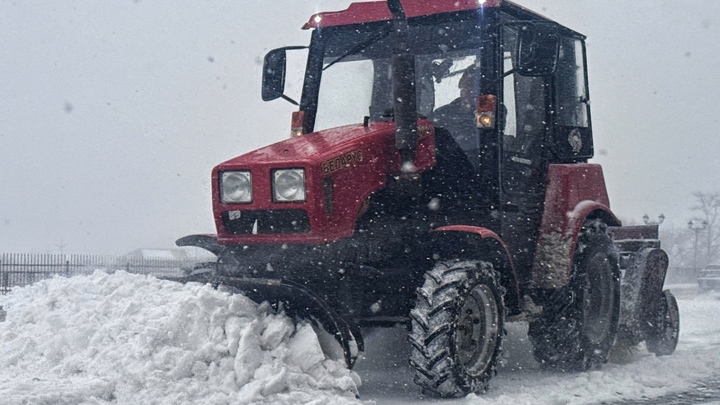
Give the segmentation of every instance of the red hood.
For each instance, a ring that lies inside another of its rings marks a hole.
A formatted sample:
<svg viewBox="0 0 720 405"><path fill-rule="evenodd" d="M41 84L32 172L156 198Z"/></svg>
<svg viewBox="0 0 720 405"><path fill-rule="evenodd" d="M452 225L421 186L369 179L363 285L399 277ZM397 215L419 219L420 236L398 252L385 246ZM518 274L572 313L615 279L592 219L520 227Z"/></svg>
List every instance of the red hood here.
<svg viewBox="0 0 720 405"><path fill-rule="evenodd" d="M402 160L395 146L394 124L390 122L379 122L364 126L360 124L338 127L285 140L251 152L220 164L213 171L213 202L219 242L223 244L262 243L317 243L335 240L352 234L356 217L361 211L369 196L383 188L388 175L400 175ZM252 211L259 212L293 210L306 213L311 231L304 233L263 234L233 233L226 231L225 222L229 220L228 212ZM272 198L271 175L273 170L282 168L301 168L305 170L307 193L306 201L276 203ZM225 204L220 201L219 183L220 171L247 170L252 171L253 198L251 202L240 204ZM415 158L415 168L419 174L435 165L434 131L429 121L421 120L418 124L418 145Z"/></svg>
<svg viewBox="0 0 720 405"><path fill-rule="evenodd" d="M286 162L290 163L303 162L310 164L317 164L335 156L347 149L353 149L376 140L378 136L383 137L394 137L394 125L390 123L373 123L368 126L357 124L344 126L312 133L278 142L229 160L219 165L225 168L232 166L250 166L261 164Z"/></svg>

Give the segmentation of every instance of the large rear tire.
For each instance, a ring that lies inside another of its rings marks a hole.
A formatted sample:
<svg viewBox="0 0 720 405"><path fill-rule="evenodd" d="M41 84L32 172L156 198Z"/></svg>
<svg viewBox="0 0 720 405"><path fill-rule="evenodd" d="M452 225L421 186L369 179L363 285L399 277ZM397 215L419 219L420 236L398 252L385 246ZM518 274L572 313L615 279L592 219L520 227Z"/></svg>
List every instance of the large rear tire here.
<svg viewBox="0 0 720 405"><path fill-rule="evenodd" d="M438 262L435 267L426 273L424 285L418 289L416 306L411 312L411 331L409 338L411 345L410 363L416 370L414 382L421 386L426 394L441 397L461 397L471 393L483 392L487 389L488 381L495 375L497 362L501 349L505 311L503 300L503 290L499 283L499 276L490 263L478 261L456 261Z"/></svg>
<svg viewBox="0 0 720 405"><path fill-rule="evenodd" d="M538 319L530 323L529 336L534 348L534 356L543 368L565 371L582 371L600 368L607 360L617 334L618 328L620 304L620 287L618 255L604 223L598 220L589 220L582 227L573 261L573 272L567 286L547 293L543 301L543 310Z"/></svg>

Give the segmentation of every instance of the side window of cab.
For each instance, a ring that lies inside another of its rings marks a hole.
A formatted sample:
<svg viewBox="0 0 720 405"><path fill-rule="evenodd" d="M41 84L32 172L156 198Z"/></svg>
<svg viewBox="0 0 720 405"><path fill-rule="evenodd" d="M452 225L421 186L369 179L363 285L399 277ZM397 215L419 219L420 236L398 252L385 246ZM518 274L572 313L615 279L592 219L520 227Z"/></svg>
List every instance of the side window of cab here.
<svg viewBox="0 0 720 405"><path fill-rule="evenodd" d="M547 138L549 93L551 80L549 76L523 76L515 70L518 35L518 26L507 25L503 29L503 98L501 110L501 123L503 151L503 186L506 191L512 193L532 193L538 190L542 177L542 164L543 152Z"/></svg>
<svg viewBox="0 0 720 405"><path fill-rule="evenodd" d="M580 39L568 37L560 37L557 68L554 77L554 100L555 110L554 119L553 148L555 159L560 162L582 161L593 156L593 149L590 119L589 97L585 64L584 44Z"/></svg>

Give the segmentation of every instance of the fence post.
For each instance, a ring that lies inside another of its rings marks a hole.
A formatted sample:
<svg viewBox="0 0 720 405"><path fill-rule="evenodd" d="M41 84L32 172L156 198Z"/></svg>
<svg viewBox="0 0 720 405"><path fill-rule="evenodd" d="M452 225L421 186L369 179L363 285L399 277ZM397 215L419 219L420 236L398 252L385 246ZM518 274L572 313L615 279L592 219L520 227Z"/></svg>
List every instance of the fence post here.
<svg viewBox="0 0 720 405"><path fill-rule="evenodd" d="M7 289L8 279L7 275L4 269L3 263L4 255L0 258L0 273L1 277L0 294L4 294L7 293Z"/></svg>

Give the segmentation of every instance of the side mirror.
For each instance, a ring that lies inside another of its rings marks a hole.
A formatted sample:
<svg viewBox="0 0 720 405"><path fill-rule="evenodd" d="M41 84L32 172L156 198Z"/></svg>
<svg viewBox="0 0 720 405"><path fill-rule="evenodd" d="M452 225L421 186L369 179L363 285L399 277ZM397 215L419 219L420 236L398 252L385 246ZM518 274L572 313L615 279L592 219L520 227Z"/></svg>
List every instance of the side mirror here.
<svg viewBox="0 0 720 405"><path fill-rule="evenodd" d="M282 98L290 102L296 106L298 103L285 95L285 84L287 59L286 52L288 50L308 49L304 46L290 46L273 50L267 53L264 59L262 83L262 101L270 101L278 98Z"/></svg>
<svg viewBox="0 0 720 405"><path fill-rule="evenodd" d="M262 83L262 101L270 101L282 97L284 93L286 68L286 48L278 48L267 53L264 59Z"/></svg>
<svg viewBox="0 0 720 405"><path fill-rule="evenodd" d="M524 24L519 31L519 37L517 45L517 57L515 69L520 75L527 76L547 76L552 75L555 71L557 66L559 50L559 37L555 27L547 24Z"/></svg>

